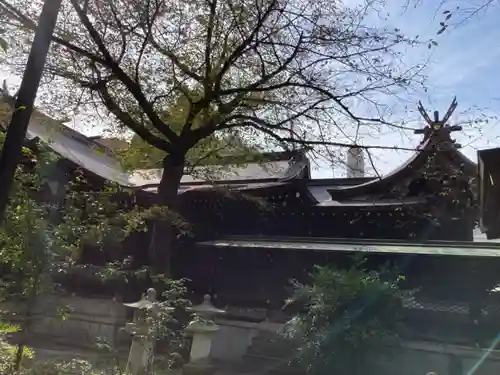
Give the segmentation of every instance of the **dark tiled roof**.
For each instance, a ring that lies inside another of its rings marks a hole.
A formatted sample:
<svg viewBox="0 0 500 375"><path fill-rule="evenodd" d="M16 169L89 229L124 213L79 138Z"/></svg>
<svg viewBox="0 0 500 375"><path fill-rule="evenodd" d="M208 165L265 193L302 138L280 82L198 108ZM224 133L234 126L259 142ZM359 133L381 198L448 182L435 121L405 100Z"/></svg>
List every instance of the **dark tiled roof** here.
<svg viewBox="0 0 500 375"><path fill-rule="evenodd" d="M429 156L436 152L441 153L450 160L452 164L460 164L465 174L472 178L476 176L477 172L477 165L469 159L454 147L450 140L435 139L431 137L424 143L423 143L410 159L400 167L381 178L376 178L366 182L351 187L339 186L335 186L328 189L329 193L333 199L340 198L345 199L356 196L370 194L378 190L386 190L391 185L396 184L411 175L424 166L429 159ZM435 151L437 142L448 142L449 147L440 151Z"/></svg>

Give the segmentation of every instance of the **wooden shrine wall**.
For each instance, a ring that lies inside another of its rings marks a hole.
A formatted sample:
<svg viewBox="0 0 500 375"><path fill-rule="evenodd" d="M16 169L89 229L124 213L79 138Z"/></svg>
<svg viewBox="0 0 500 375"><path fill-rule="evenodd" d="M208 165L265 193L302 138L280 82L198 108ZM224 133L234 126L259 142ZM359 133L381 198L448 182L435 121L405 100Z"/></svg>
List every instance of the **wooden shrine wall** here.
<svg viewBox="0 0 500 375"><path fill-rule="evenodd" d="M286 204L261 206L253 202L224 200L204 199L199 198L185 203L182 214L193 226L196 239L212 239L229 235L244 235L343 238L392 239L414 241L437 240L460 241L471 241L473 234L472 220L464 214L462 217L444 212L438 222L428 216L428 207L419 206L370 208L364 207L327 207L306 205L299 202L286 202Z"/></svg>

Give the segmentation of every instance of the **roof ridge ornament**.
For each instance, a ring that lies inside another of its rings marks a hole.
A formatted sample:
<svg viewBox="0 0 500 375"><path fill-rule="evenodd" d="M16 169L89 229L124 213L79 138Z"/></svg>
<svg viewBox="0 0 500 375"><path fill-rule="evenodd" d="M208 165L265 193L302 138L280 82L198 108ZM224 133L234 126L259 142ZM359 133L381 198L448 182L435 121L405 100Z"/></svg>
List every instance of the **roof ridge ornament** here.
<svg viewBox="0 0 500 375"><path fill-rule="evenodd" d="M461 131L462 127L459 125L448 125L447 122L455 110L458 104L455 96L446 113L442 119L439 118L439 111L434 111L434 120L431 119L420 101L418 102L417 109L428 125L423 128L414 130L414 134L423 134L424 138L420 144L419 147L423 146L433 135L440 135L442 140L451 141L457 149L458 148L462 147L454 141L456 140L451 140L450 133L456 131Z"/></svg>

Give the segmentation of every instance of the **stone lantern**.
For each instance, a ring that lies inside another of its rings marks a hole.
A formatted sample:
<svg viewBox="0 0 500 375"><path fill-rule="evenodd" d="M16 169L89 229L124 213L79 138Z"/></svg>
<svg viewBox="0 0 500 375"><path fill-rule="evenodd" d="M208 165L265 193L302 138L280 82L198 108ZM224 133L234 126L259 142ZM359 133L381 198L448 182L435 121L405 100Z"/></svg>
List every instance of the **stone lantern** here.
<svg viewBox="0 0 500 375"><path fill-rule="evenodd" d="M170 312L174 308L161 308L157 300L157 294L155 289L151 288L147 290L146 298L134 303L124 303L125 306L134 309L134 315L133 322L125 324L125 330L133 336L128 359L126 373L133 375L139 375L146 374L148 370L151 366L154 360L154 347L157 339L151 335L150 331L152 327L152 322L147 318L157 319L160 310Z"/></svg>
<svg viewBox="0 0 500 375"><path fill-rule="evenodd" d="M217 308L212 305L210 295L205 295L203 302L199 305L187 309L194 313L194 317L185 330L193 336L189 363L183 367L184 374L197 374L210 375L216 370L210 363L209 357L214 334L219 330L219 326L214 321L215 317L226 312Z"/></svg>

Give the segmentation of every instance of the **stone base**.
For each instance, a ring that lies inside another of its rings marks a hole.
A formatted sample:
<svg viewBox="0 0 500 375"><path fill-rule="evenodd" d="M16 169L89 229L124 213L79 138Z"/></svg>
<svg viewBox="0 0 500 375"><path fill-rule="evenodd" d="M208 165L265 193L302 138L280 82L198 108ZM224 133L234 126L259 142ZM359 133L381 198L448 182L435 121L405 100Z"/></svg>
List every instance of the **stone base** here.
<svg viewBox="0 0 500 375"><path fill-rule="evenodd" d="M204 359L195 362L191 362L186 364L182 367L182 375L213 375L217 369L209 359Z"/></svg>

